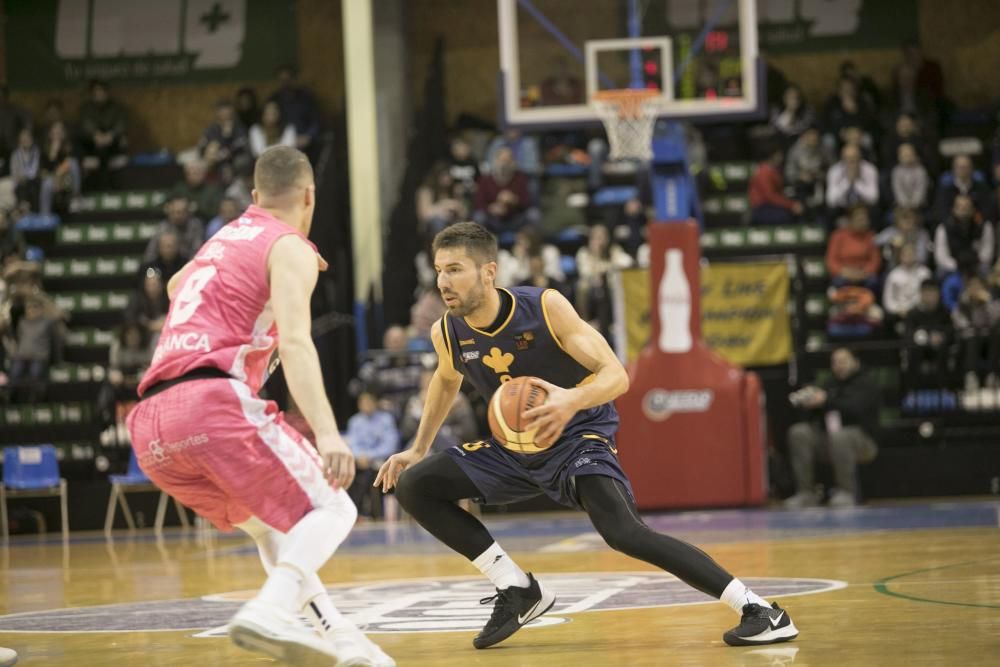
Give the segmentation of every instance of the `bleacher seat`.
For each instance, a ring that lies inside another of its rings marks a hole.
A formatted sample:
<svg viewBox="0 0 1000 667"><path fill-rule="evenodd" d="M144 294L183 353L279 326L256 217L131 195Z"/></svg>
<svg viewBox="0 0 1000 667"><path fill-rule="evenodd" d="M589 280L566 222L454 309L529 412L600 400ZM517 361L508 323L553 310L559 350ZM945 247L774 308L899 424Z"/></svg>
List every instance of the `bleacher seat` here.
<svg viewBox="0 0 1000 667"><path fill-rule="evenodd" d="M4 461L3 480L0 486L0 527L5 542L9 539L7 504L8 497L60 497L61 528L63 539L68 539L69 530L68 519L67 484L60 476L55 446L49 445L35 446L9 447L4 448Z"/></svg>

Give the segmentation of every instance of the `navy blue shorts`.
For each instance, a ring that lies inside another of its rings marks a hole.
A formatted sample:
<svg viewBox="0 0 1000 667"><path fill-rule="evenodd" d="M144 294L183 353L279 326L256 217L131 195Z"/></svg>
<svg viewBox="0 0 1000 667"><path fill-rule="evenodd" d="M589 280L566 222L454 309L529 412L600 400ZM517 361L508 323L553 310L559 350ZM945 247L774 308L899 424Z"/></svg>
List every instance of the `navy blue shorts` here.
<svg viewBox="0 0 1000 667"><path fill-rule="evenodd" d="M562 505L582 509L576 493L574 478L579 475L603 475L621 481L632 495L630 484L618 461L614 441L599 435L566 436L545 452L529 455L515 453L501 446L493 438L464 444L446 450L483 495L475 500L489 505L506 504L535 497L543 493Z"/></svg>

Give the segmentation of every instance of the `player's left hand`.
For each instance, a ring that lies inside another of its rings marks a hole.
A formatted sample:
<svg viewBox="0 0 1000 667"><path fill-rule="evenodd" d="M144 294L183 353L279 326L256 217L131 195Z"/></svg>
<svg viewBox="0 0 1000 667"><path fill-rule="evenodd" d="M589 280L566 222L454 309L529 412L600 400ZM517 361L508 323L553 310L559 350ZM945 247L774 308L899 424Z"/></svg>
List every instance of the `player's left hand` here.
<svg viewBox="0 0 1000 667"><path fill-rule="evenodd" d="M535 442L544 446L553 444L561 435L566 425L578 410L573 392L537 378L531 378L530 383L546 390L548 395L544 404L523 412L523 418L529 420L529 429L537 428Z"/></svg>
<svg viewBox="0 0 1000 667"><path fill-rule="evenodd" d="M328 262L322 256L317 253L318 264L318 268L320 272L326 271L329 267Z"/></svg>

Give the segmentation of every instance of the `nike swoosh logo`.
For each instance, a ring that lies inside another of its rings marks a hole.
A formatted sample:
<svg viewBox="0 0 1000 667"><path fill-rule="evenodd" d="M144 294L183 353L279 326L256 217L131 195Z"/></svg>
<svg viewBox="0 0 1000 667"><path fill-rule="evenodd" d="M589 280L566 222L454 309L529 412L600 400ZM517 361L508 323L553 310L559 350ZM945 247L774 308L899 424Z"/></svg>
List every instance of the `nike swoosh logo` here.
<svg viewBox="0 0 1000 667"><path fill-rule="evenodd" d="M536 609L541 602L541 598L531 609L529 609L527 613L523 615L518 615L518 621L519 625L523 625Z"/></svg>
<svg viewBox="0 0 1000 667"><path fill-rule="evenodd" d="M782 611L777 618L773 618L769 619L771 624L772 628L777 628L784 615L785 611Z"/></svg>

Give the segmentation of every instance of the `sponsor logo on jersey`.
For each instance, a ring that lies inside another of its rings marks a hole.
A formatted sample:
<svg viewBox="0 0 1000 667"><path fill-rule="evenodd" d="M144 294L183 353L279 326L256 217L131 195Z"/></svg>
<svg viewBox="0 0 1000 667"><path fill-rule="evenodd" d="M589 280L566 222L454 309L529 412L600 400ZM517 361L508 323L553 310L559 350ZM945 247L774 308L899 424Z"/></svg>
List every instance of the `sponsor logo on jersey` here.
<svg viewBox="0 0 1000 667"><path fill-rule="evenodd" d="M467 362L475 360L480 358L480 350L474 350L472 351L468 351L461 354L463 361Z"/></svg>
<svg viewBox="0 0 1000 667"><path fill-rule="evenodd" d="M169 460L171 454L179 452L189 448L205 444L209 441L207 434L199 433L177 441L164 443L159 440L154 440L148 443L147 447L148 451L139 457L139 463L141 467L147 468L161 465Z"/></svg>
<svg viewBox="0 0 1000 667"><path fill-rule="evenodd" d="M475 340L470 338L471 339L460 339L459 343L461 347L462 346L474 345L475 344Z"/></svg>
<svg viewBox="0 0 1000 667"><path fill-rule="evenodd" d="M515 335L514 338L517 350L522 351L528 349L532 343L535 337L533 331L527 331L520 334Z"/></svg>
<svg viewBox="0 0 1000 667"><path fill-rule="evenodd" d="M708 410L714 399L714 392L710 390L666 390L657 388L647 392L642 401L642 409L645 415L652 421L664 421L673 414L703 412Z"/></svg>
<svg viewBox="0 0 1000 667"><path fill-rule="evenodd" d="M334 602L349 620L363 622L366 632L395 633L478 631L483 622L479 600L493 591L488 581L479 575L472 577L455 577L355 582L327 587ZM197 637L226 637L225 625L243 603L257 592L248 590L186 599L161 600L39 611L0 616L0 632L123 632L186 631ZM665 573L642 572L575 572L538 574L538 579L560 592L552 610L526 627L533 628L569 622L577 613L585 613L698 604L719 604L715 600ZM802 578L746 578L743 582L765 598L821 593L845 588L846 582L834 580Z"/></svg>
<svg viewBox="0 0 1000 667"><path fill-rule="evenodd" d="M171 334L162 338L156 348L154 354L154 361L158 360L169 353L180 350L189 351L211 352L211 347L208 335L204 333L189 332Z"/></svg>
<svg viewBox="0 0 1000 667"><path fill-rule="evenodd" d="M212 240L235 241L252 241L266 229L260 226L251 226L227 226L218 231Z"/></svg>

